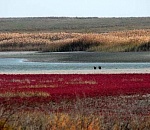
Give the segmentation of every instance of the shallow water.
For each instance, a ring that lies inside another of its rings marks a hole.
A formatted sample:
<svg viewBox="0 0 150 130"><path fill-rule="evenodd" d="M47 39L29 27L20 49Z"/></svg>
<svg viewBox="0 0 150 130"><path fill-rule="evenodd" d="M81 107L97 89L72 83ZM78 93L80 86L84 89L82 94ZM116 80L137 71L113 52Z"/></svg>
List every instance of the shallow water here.
<svg viewBox="0 0 150 130"><path fill-rule="evenodd" d="M45 72L49 71L70 70L94 70L94 66L98 71L98 67L100 66L102 71L103 70L143 70L150 70L150 56L149 52L140 52L134 53L136 52L124 53L126 52L120 53L108 53L88 52L55 52L57 53L51 52L46 53L30 52L0 52L0 73L14 73L21 72L19 73L26 72L31 72L29 73L36 72L40 72L45 71Z"/></svg>
<svg viewBox="0 0 150 130"><path fill-rule="evenodd" d="M38 62L30 62L25 59L17 58L0 58L0 72L22 72L20 71L24 72L26 71L30 72L41 71L58 70L94 70L94 65L98 70L98 68L100 65L102 70L111 69L145 69L150 69L150 64L149 62L141 63L130 63L125 62L117 63L100 63L102 62L94 63L60 63Z"/></svg>

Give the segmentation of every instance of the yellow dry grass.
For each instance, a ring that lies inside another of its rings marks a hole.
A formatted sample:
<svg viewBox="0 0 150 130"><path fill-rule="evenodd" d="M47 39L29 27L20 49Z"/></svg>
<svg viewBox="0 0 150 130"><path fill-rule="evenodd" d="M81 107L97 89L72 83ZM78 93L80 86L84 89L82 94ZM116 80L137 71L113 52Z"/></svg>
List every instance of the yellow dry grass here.
<svg viewBox="0 0 150 130"><path fill-rule="evenodd" d="M50 130L106 130L104 129L121 130L131 129L136 130L141 130L150 128L150 118L148 117L143 120L144 121L139 122L135 120L125 123L116 120L115 123L110 126L108 126L112 123L108 124L104 124L102 117L94 115L90 115L88 116L77 114L73 116L70 115L66 113L56 113L44 114L44 112L36 111L19 111L21 112L17 112L8 119L10 120L6 122L8 123L3 124L5 120L6 119L4 119L0 121L0 125L4 127L0 130L11 130L15 129L20 130L25 129L29 130L31 129Z"/></svg>
<svg viewBox="0 0 150 130"><path fill-rule="evenodd" d="M50 97L50 94L45 92L39 92L33 91L35 92L8 92L0 93L0 98L6 98L19 97L23 98L24 97Z"/></svg>
<svg viewBox="0 0 150 130"><path fill-rule="evenodd" d="M138 51L142 48L139 47L142 45L148 44L150 41L150 29L144 29L146 30L141 30L121 31L105 33L97 34L99 33L89 33L85 34L81 33L41 33L43 32L37 33L0 33L0 50L27 50L48 51L71 51L76 50L97 51L129 51L133 49L134 51Z"/></svg>

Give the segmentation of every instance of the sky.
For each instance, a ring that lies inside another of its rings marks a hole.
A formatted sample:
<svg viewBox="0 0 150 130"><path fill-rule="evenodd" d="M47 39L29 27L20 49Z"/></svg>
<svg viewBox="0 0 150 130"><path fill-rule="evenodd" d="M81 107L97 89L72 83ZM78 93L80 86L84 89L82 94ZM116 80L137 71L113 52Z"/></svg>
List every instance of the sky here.
<svg viewBox="0 0 150 130"><path fill-rule="evenodd" d="M50 17L52 16L57 17L145 17L150 16L150 0L0 0L0 17Z"/></svg>

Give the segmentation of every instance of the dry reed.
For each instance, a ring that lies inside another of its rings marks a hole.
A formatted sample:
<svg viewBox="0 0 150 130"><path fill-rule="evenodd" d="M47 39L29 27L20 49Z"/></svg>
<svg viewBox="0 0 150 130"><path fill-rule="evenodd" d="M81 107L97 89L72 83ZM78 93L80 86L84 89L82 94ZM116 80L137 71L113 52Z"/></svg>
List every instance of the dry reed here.
<svg viewBox="0 0 150 130"><path fill-rule="evenodd" d="M31 50L38 51L149 51L150 49L150 32L149 28L144 30L120 31L105 33L98 34L96 33L89 33L85 34L79 33L31 33L0 33L0 50L3 51L33 51Z"/></svg>

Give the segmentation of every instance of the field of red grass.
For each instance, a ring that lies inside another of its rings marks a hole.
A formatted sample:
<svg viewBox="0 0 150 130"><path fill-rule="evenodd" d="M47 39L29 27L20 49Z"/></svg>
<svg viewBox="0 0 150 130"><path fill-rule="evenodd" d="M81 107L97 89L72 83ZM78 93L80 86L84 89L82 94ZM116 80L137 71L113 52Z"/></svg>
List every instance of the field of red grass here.
<svg viewBox="0 0 150 130"><path fill-rule="evenodd" d="M80 125L76 125L75 120L77 117L77 122L83 121L87 127L88 121L90 121L89 127L92 125L92 128L99 126L97 129L101 128L105 123L105 128L109 129L115 126L122 128L121 122L123 121L123 127L128 126L126 127L134 128L136 123L138 129L139 128L142 127L141 122L147 122L143 124L145 129L150 127L149 117L150 115L150 74L15 74L17 75L9 74L0 74L0 105L1 109L0 114L0 121L5 121L2 123L2 127L9 125L16 127L20 126L21 128L25 125L21 124L21 122L27 122L26 118L23 113L28 113L28 118L39 121L39 120L44 119L42 123L46 125L46 121L55 120L54 116L61 120L52 122L54 127L56 123L56 125L62 128L62 124L61 118L65 118L70 121L64 122L66 123L75 122L72 125L77 128ZM70 124L66 124L65 127L69 127L71 128ZM18 117L22 118L20 124L18 118ZM40 117L35 117L38 113ZM52 119L48 119L51 114ZM30 127L28 124L24 127ZM97 124L91 124L94 122ZM13 125L10 123L13 122ZM38 125L36 124L34 127ZM120 124L116 123L119 122Z"/></svg>
<svg viewBox="0 0 150 130"><path fill-rule="evenodd" d="M75 98L76 96L80 97L84 97L84 96L88 97L107 96L123 95L146 94L150 94L150 74L68 74L70 75L64 74L41 74L37 75L31 74L9 75L0 75L0 98L15 98L13 97L20 98L27 98L42 97L49 98L51 100L55 100L65 98Z"/></svg>

